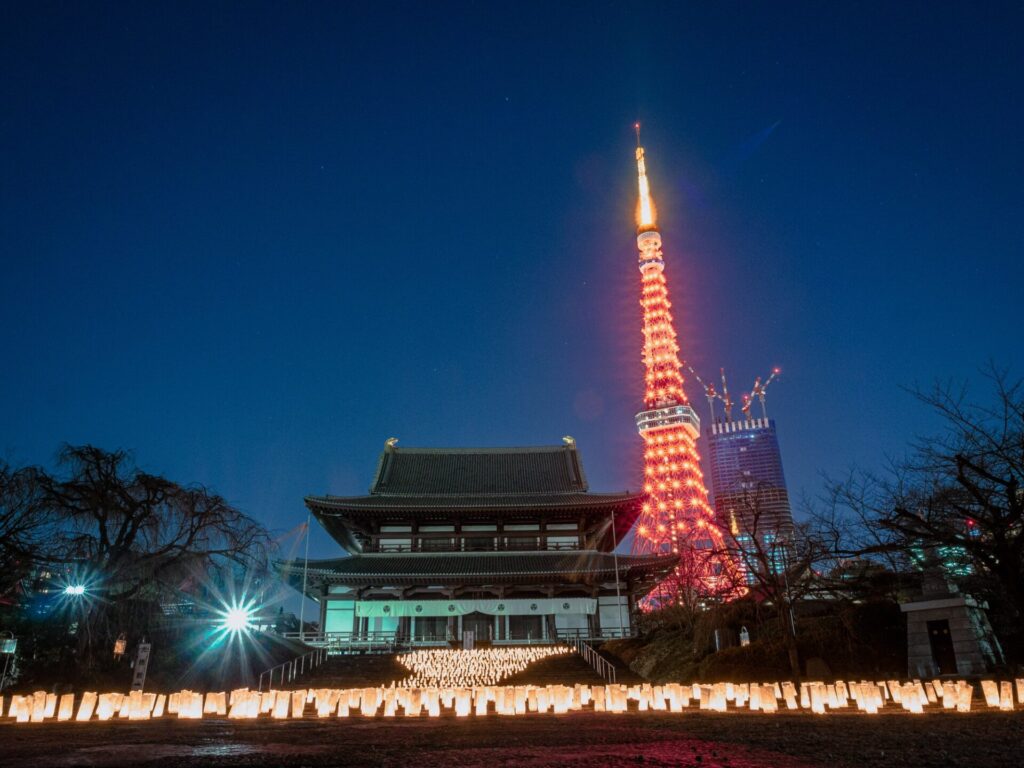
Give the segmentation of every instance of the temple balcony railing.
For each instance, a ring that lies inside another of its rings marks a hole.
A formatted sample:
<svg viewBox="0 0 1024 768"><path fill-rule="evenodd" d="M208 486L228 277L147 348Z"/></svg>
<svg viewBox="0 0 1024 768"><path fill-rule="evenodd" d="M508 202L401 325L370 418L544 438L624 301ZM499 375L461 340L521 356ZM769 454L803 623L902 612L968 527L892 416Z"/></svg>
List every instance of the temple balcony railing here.
<svg viewBox="0 0 1024 768"><path fill-rule="evenodd" d="M365 632L341 631L324 633L308 632L296 632L281 633L284 638L300 641L313 648L326 648L329 654L368 653L393 653L416 647L448 647L460 641L452 632L410 636L398 631L369 631ZM547 636L476 640L476 645L512 646L527 645L549 645L564 644L576 647L580 643L600 643L607 640L636 637L635 631L628 629L609 628L596 632L586 629L568 629L562 628Z"/></svg>
<svg viewBox="0 0 1024 768"><path fill-rule="evenodd" d="M557 551L577 551L581 549L581 544L577 537L550 537L546 540L540 536L522 537L505 536L489 537L459 537L430 538L408 541L397 541L383 537L373 537L363 551L367 553L466 552L496 552ZM572 542L555 540L572 538Z"/></svg>

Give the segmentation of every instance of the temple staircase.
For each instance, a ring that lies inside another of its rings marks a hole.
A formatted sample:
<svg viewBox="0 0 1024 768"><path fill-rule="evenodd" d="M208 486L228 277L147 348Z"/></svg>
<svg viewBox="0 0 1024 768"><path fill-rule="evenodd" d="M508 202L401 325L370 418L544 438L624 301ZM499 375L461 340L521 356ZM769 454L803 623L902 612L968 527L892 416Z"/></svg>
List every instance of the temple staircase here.
<svg viewBox="0 0 1024 768"><path fill-rule="evenodd" d="M353 654L329 656L322 665L295 684L308 688L360 688L386 686L405 677L408 673L407 669L399 663L395 654Z"/></svg>
<svg viewBox="0 0 1024 768"><path fill-rule="evenodd" d="M330 655L317 667L295 681L293 687L320 688L354 688L387 686L407 676L409 671L399 663L395 654L375 654ZM569 685L580 684L599 685L603 682L601 676L576 652L568 654L549 657L533 663L524 670L501 681L502 685ZM617 682L627 684L641 683L643 679L614 657L607 654L601 654L616 668Z"/></svg>

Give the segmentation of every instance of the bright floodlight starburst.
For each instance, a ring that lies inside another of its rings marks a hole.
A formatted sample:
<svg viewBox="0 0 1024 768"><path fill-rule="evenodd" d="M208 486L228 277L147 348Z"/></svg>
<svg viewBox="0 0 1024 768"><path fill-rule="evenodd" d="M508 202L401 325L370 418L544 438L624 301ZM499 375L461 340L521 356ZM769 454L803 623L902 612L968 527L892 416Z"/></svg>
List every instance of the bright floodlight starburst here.
<svg viewBox="0 0 1024 768"><path fill-rule="evenodd" d="M242 604L235 604L227 608L221 612L222 618L222 628L228 632L237 633L249 630L252 626L252 611L249 606Z"/></svg>
<svg viewBox="0 0 1024 768"><path fill-rule="evenodd" d="M64 590L64 594L70 596L80 596L84 595L85 591L85 587L82 585L67 585Z"/></svg>

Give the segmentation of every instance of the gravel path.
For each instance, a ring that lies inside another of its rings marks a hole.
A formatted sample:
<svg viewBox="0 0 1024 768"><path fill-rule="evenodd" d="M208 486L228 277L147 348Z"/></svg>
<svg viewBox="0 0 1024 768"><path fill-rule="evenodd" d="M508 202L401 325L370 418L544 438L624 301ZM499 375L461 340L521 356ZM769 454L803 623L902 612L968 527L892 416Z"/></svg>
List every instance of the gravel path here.
<svg viewBox="0 0 1024 768"><path fill-rule="evenodd" d="M369 719L236 722L225 720L86 723L0 724L0 765L72 767L83 766L157 766L165 768L206 765L229 766L443 766L540 768L629 765L716 768L808 768L816 766L947 768L1021 765L1024 746L1024 713L935 713L916 716L900 713L878 715L834 714L685 713L676 715L632 712L619 715L584 713L459 719Z"/></svg>

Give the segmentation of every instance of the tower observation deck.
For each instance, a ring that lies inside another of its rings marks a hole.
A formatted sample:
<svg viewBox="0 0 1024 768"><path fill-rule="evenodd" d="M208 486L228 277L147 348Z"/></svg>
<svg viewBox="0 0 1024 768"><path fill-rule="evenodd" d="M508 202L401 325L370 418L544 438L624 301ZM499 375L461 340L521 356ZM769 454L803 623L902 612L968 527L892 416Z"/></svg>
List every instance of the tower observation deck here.
<svg viewBox="0 0 1024 768"><path fill-rule="evenodd" d="M638 129L637 161L639 194L636 213L643 319L645 382L644 409L636 415L637 428L644 443L644 499L633 542L633 554L673 553L680 555L679 565L643 599L644 607L653 608L696 599L723 596L735 588L735 566L725 552L722 535L708 499L696 446L701 424L685 393L679 355L680 349L672 315L664 266L661 236L656 223L656 210L647 175L644 148L640 146Z"/></svg>

